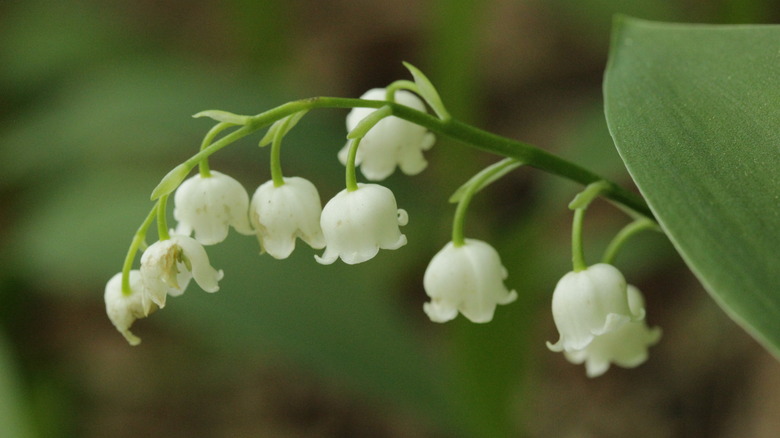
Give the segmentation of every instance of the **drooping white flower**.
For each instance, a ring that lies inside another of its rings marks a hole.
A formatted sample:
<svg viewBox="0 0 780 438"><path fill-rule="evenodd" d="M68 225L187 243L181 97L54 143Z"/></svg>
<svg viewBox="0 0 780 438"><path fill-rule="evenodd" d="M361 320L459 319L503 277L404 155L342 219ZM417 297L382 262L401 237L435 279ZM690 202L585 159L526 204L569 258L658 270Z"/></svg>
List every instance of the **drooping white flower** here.
<svg viewBox="0 0 780 438"><path fill-rule="evenodd" d="M360 142L356 157L356 164L360 166L362 173L367 179L376 181L384 179L391 175L397 166L407 175L416 175L428 166L422 152L430 149L435 141L435 136L425 128L394 116L390 116L383 119L370 129ZM397 103L422 111L426 110L424 103L416 95L404 90L395 92L395 99ZM376 110L372 108L355 108L346 116L347 131L352 131L365 117ZM385 100L386 92L384 88L371 89L360 97L361 99L372 100ZM342 164L346 164L351 141L337 154Z"/></svg>
<svg viewBox="0 0 780 438"><path fill-rule="evenodd" d="M456 317L459 311L472 322L482 323L491 321L497 305L510 303L518 299L515 290L509 291L504 284L507 273L496 250L490 245L480 240L466 239L465 244L459 247L450 242L434 256L427 268L424 277L424 288L431 301L424 304L423 309L433 322L446 322Z"/></svg>
<svg viewBox="0 0 780 438"><path fill-rule="evenodd" d="M316 249L321 249L326 246L320 225L320 217L322 210L320 198L315 186L307 180L299 177L284 177L285 184L276 188L272 180L261 185L253 195L250 206L250 220L257 233L261 248L275 258L280 259L287 258L295 248L295 238L299 237L310 246Z"/></svg>
<svg viewBox="0 0 780 438"><path fill-rule="evenodd" d="M399 227L407 224L408 218L406 211L397 207L393 193L387 188L379 185L360 183L355 191L342 190L327 203L323 209L320 222L327 247L322 257L314 256L320 264L331 264L339 257L347 264L361 263L374 257L380 249L397 249L407 243L405 235L401 234Z"/></svg>
<svg viewBox="0 0 780 438"><path fill-rule="evenodd" d="M588 346L581 350L564 352L565 357L574 364L580 364L585 363L587 376L592 377L600 376L607 371L612 363L625 368L633 368L645 362L648 357L648 348L658 342L661 336L661 329L657 327L649 328L645 320L628 322L615 330L596 337ZM644 300L639 290L632 285L628 285L628 300L631 311L636 314L644 311Z"/></svg>
<svg viewBox="0 0 780 438"><path fill-rule="evenodd" d="M631 321L641 321L644 317L644 308L633 309L629 307L626 282L622 274L614 266L602 263L591 266L581 272L569 272L559 281L553 294L552 303L553 318L560 335L559 341L555 344L547 343L548 347L554 352L583 350L597 337L616 330Z"/></svg>
<svg viewBox="0 0 780 438"><path fill-rule="evenodd" d="M250 235L254 233L250 225L248 216L249 206L249 197L243 186L236 180L231 177L215 171L211 171L211 176L205 177L198 174L184 181L176 191L174 198L175 206L173 213L175 218L178 222L177 234L190 235L194 230L194 238L204 245L211 245L224 241L228 233L229 226L233 226L239 233Z"/></svg>
<svg viewBox="0 0 780 438"><path fill-rule="evenodd" d="M167 295L177 296L183 293L192 277L202 289L208 292L215 292L219 289L218 282L223 276L223 271L214 269L210 264L207 253L201 244L188 236L175 235L168 239L156 242L147 248L142 255L140 271L143 280L144 292L142 296L144 306L148 305L149 300L161 308L165 306Z"/></svg>
<svg viewBox="0 0 780 438"><path fill-rule="evenodd" d="M156 308L150 302L148 306L144 306L142 298L144 292L144 288L140 272L132 269L129 273L129 279L131 294L127 295L123 294L122 289L122 273L118 273L109 280L105 288L104 297L107 315L112 323L131 345L137 345L142 341L129 330L136 319L143 318Z"/></svg>

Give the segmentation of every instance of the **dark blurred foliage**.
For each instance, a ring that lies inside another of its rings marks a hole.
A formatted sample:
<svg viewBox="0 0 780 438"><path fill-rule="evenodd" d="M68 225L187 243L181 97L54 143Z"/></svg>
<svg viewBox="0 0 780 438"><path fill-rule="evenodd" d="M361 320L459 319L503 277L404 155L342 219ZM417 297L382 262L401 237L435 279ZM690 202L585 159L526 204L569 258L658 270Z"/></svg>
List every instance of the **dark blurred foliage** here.
<svg viewBox="0 0 780 438"><path fill-rule="evenodd" d="M253 114L290 100L317 95L354 96L408 75L400 63L408 60L430 74L454 116L501 134L539 145L631 186L607 133L601 109L600 90L612 16L616 12L652 19L703 22L773 22L780 17L777 5L767 0L579 0L433 0L424 2L279 0L169 1L27 0L0 3L0 322L0 437L511 437L773 437L780 433L780 371L775 361L717 308L661 235L641 235L618 259L619 268L647 295L649 321L664 328L664 337L646 364L635 370L613 369L595 381L543 345L557 336L549 314L549 296L557 279L568 270L570 214L565 206L578 187L532 170L519 170L478 196L469 215L467 234L496 245L510 274L507 282L522 298L499 309L492 324L477 325L458 320L441 326L428 322L420 308L426 298L420 281L429 258L449 240L452 207L446 201L450 193L481 167L497 160L441 138L429 154L430 168L414 178L395 175L386 182L410 216L407 246L357 266L315 264L312 250L301 246L287 262L259 256L256 240L236 235L208 251L214 265L227 273L217 295L192 289L162 311L134 325L144 344L130 348L106 319L101 298L105 282L118 271L133 233L151 206L147 195L168 170L194 153L209 124L188 116L206 108ZM344 111L326 110L310 113L289 136L283 154L285 172L314 180L325 200L343 185L343 169L334 156L344 141ZM253 137L215 155L211 166L239 178L250 191L269 178L267 156ZM587 249L592 260L626 220L614 207L598 202L587 217Z"/></svg>

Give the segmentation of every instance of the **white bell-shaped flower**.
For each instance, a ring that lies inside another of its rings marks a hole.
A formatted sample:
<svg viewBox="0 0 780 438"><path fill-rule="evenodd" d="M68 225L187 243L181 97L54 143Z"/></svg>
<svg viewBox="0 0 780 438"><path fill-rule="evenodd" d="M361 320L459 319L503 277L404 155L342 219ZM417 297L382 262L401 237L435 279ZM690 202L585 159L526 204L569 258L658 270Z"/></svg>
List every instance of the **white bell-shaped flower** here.
<svg viewBox="0 0 780 438"><path fill-rule="evenodd" d="M219 289L218 282L223 276L223 271L215 269L211 266L206 251L200 243L187 236L175 235L168 239L156 242L147 248L142 255L140 270L144 285L143 303L146 307L150 301L163 309L165 305L167 295L176 296L181 295L185 290L189 282L193 278L200 287L207 292L215 292Z"/></svg>
<svg viewBox="0 0 780 438"><path fill-rule="evenodd" d="M144 318L151 312L157 308L150 302L148 306L144 306L143 300L144 288L140 272L132 269L129 273L129 279L131 294L127 295L123 294L122 289L122 273L118 273L109 280L105 288L104 297L105 304L108 317L112 323L131 345L137 345L142 341L129 330L136 319Z"/></svg>
<svg viewBox="0 0 780 438"><path fill-rule="evenodd" d="M394 116L390 116L383 119L370 129L360 142L356 157L356 165L359 165L363 174L367 179L376 181L385 179L392 174L397 166L407 175L416 175L427 167L427 162L423 155L423 151L429 150L435 142L435 136L425 128ZM426 111L425 105L420 98L408 91L400 90L395 93L395 99L397 103L422 111ZM376 110L372 108L353 108L346 118L347 130L351 131L367 116ZM367 91L361 98L368 100L386 100L386 89L378 88ZM346 164L351 141L337 154L342 164Z"/></svg>
<svg viewBox="0 0 780 438"><path fill-rule="evenodd" d="M464 245L456 247L452 241L434 256L427 268L424 277L424 288L431 301L423 305L423 309L433 322L445 322L451 320L457 316L458 311L471 321L477 323L491 322L497 305L510 303L518 299L515 290L509 291L504 284L507 273L496 250L490 245L480 240L466 239Z"/></svg>
<svg viewBox="0 0 780 438"><path fill-rule="evenodd" d="M612 363L625 368L633 368L645 362L648 357L648 348L658 342L661 336L661 329L657 327L649 328L646 322L642 320L629 322L615 330L596 337L588 346L581 350L564 352L565 356L571 363L578 364L585 362L587 377L596 377L605 373ZM644 311L644 300L639 290L632 285L628 285L628 301L632 313L639 313Z"/></svg>
<svg viewBox="0 0 780 438"><path fill-rule="evenodd" d="M555 344L546 343L553 352L583 350L597 337L618 329L629 321L641 321L644 317L644 308L629 309L626 281L618 269L611 265L602 263L591 266L581 272L569 272L559 281L553 294L552 303L553 318L560 335L559 341Z"/></svg>
<svg viewBox="0 0 780 438"><path fill-rule="evenodd" d="M178 222L177 234L190 235L194 230L194 238L204 245L211 245L224 241L228 233L229 226L233 226L239 233L250 235L254 233L249 222L249 197L243 186L236 180L231 177L215 171L211 171L211 176L204 177L198 174L184 181L176 191L174 198L175 207L173 213L175 218Z"/></svg>
<svg viewBox="0 0 780 438"><path fill-rule="evenodd" d="M277 259L286 259L295 248L295 239L298 237L315 249L321 249L325 247L325 242L320 225L320 217L322 210L320 198L315 186L307 180L299 177L284 177L284 185L275 188L273 181L269 181L261 185L253 195L250 206L250 218L252 225L255 229L262 249Z"/></svg>
<svg viewBox="0 0 780 438"><path fill-rule="evenodd" d="M408 223L408 216L405 210L397 208L395 198L391 190L381 185L360 183L355 191L342 190L327 203L323 209L320 222L327 247L322 257L314 256L320 264L331 264L339 257L347 264L361 263L374 257L380 249L396 250L407 243L405 235L401 234L399 227Z"/></svg>

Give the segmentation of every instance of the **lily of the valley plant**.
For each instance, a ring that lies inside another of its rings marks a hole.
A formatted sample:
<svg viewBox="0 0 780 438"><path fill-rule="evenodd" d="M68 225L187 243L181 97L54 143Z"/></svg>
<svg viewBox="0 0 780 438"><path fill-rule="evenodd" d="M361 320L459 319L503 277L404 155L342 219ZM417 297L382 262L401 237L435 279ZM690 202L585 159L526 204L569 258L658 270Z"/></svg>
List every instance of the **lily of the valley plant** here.
<svg viewBox="0 0 780 438"><path fill-rule="evenodd" d="M217 292L224 272L211 266L206 247L224 241L231 227L240 234L257 236L261 253L283 260L294 251L298 238L316 251L315 262L356 264L370 261L381 250L398 250L408 242L400 227L414 222L390 188L377 184L398 170L407 175L417 175L429 165L423 153L433 147L437 133L505 157L465 182L449 200L456 204L451 239L432 259L421 281L430 300L421 309L433 322L442 323L455 319L460 314L473 323L490 323L499 308L522 298L510 286L517 279L507 272L496 249L486 241L465 237L465 219L471 199L491 183L523 165L533 166L588 186L571 204L574 214L573 238L574 266L559 282L552 296L552 317L560 333L560 340L547 346L573 363L584 363L589 377L599 376L613 364L633 368L648 359L648 348L659 340L660 330L647 324L642 293L628 284L611 260L629 236L638 231L657 226L643 199L567 161L526 144L490 134L451 118L433 84L418 70L407 64L415 81L399 80L384 88L371 89L359 99L318 98L295 101L251 117L220 111L204 111L195 117L211 117L217 123L206 135L198 152L166 175L151 195L156 202L132 240L123 268L105 286L105 304L110 321L132 346L141 342L130 330L133 322L167 306L169 297L182 296L192 280L206 292ZM302 177L286 177L281 170L282 141L308 111L319 108L352 108L346 118L347 142L336 156L345 166L345 188L331 197L323 206L316 184ZM253 197L235 178L209 169L208 157L246 135L268 128L259 145L270 146L270 179L254 191ZM597 196L607 197L637 218L618 235L600 264L585 265L581 234L584 211ZM157 240L141 252L139 269L132 268L150 228L156 222ZM167 200L173 194L175 226L170 229L166 220ZM358 183L356 167L372 183ZM187 178L196 166L199 173Z"/></svg>

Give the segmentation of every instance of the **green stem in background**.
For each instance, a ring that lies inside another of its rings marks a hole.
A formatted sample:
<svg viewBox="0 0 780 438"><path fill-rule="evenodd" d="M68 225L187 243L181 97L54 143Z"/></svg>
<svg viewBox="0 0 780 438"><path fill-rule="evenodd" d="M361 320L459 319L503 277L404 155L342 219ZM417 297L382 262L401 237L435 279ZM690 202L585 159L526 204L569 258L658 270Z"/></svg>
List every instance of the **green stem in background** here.
<svg viewBox="0 0 780 438"><path fill-rule="evenodd" d="M512 158L507 158L496 163L482 170L469 180L465 186L462 186L451 199L457 199L458 204L456 210L453 221L452 240L455 247L459 247L465 245L465 237L464 233L465 223L465 218L468 207L474 195L485 187L510 171L523 164Z"/></svg>
<svg viewBox="0 0 780 438"><path fill-rule="evenodd" d="M203 159L232 143L282 118L297 112L318 108L354 108L358 107L373 108L387 107L392 115L419 125L437 133L472 146L480 150L520 161L530 166L584 185L605 180L601 176L564 159L529 144L500 136L477 128L454 119L443 120L431 115L400 104L359 99L327 97L317 97L287 103L257 115L249 117L246 125L226 135L191 157L168 174L152 192L152 200L175 190L189 171ZM602 193L604 197L624 206L638 214L652 219L654 216L642 198L612 182L606 182L607 186Z"/></svg>
<svg viewBox="0 0 780 438"><path fill-rule="evenodd" d="M201 144L200 150L202 150L209 146L217 135L225 129L232 126L236 126L234 124L225 122L221 122L212 127L207 133L204 138ZM202 178L207 178L211 176L210 170L207 157L199 162L199 172Z"/></svg>
<svg viewBox="0 0 780 438"><path fill-rule="evenodd" d="M166 240L170 239L170 238L167 226L167 216L166 218L167 200L169 195L161 196L157 202L157 222L158 236L159 240Z"/></svg>
<svg viewBox="0 0 780 438"><path fill-rule="evenodd" d="M570 209L574 210L574 215L572 227L572 262L574 271L579 272L588 268L585 259L582 235L583 222L585 212L589 206L605 189L609 187L608 183L604 181L599 181L590 184L571 201L569 205Z"/></svg>
<svg viewBox="0 0 780 438"><path fill-rule="evenodd" d="M122 281L121 286L123 295L128 296L132 294L129 281L129 274L132 268L133 262L140 247L143 243L148 229L157 214L157 204L156 203L146 218L136 232L131 242L128 252L124 261L122 272Z"/></svg>
<svg viewBox="0 0 780 438"><path fill-rule="evenodd" d="M612 264L617 254L627 240L637 233L646 230L653 230L660 231L660 229L655 222L646 218L640 218L626 225L612 240L605 251L602 261L603 263Z"/></svg>

